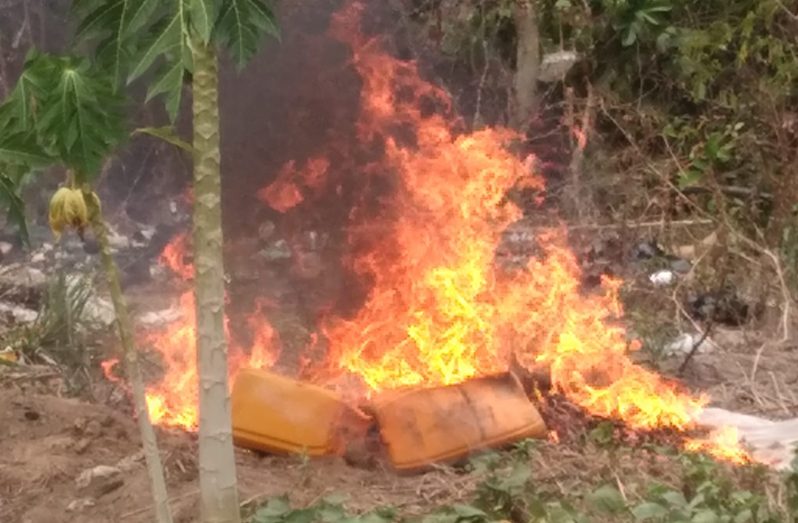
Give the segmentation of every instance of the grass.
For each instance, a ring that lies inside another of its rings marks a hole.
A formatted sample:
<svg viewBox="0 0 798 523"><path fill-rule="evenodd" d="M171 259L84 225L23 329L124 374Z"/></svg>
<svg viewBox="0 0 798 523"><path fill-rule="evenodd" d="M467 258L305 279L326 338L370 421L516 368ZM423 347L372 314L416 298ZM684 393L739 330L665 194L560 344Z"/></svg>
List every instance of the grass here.
<svg viewBox="0 0 798 523"><path fill-rule="evenodd" d="M87 341L91 326L86 314L86 307L93 292L93 279L89 276L67 277L63 272L49 279L36 320L32 324L14 326L6 334L7 345L21 355L23 360L30 363L50 365L56 367L63 373L68 390L73 393L79 393L90 381L90 366L93 352Z"/></svg>

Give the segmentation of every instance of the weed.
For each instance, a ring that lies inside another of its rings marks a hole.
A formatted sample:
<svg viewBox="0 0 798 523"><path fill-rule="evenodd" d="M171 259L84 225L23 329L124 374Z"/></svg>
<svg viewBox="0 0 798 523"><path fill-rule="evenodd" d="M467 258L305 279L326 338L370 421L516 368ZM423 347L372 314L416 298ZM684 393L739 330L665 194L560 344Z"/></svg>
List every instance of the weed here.
<svg viewBox="0 0 798 523"><path fill-rule="evenodd" d="M372 512L360 515L350 515L343 506L344 498L336 496L329 496L306 508L300 509L292 508L287 498L285 496L271 499L263 506L256 511L249 520L252 523L312 523L316 522L327 523L387 523L397 520L396 512L389 508L380 508Z"/></svg>
<svg viewBox="0 0 798 523"><path fill-rule="evenodd" d="M67 276L62 272L48 281L43 302L36 319L33 323L14 328L7 335L11 347L18 352L28 361L47 364L57 367L64 372L67 386L72 392L76 392L88 383L88 369L90 365L91 354L86 342L87 325L86 306L92 293L93 282L89 276L75 278Z"/></svg>
<svg viewBox="0 0 798 523"><path fill-rule="evenodd" d="M690 454L676 455L682 466L681 484L667 485L654 482L642 489L644 493L630 495L631 500L613 484L605 484L587 491L574 491L564 495L561 490L547 492L546 485L535 481L529 458L535 453L535 443L523 442L507 452L489 451L473 458L468 464L472 473L482 476L471 502L439 507L421 518L403 519L393 509L381 508L362 515L349 515L343 506L343 498L329 497L305 509L292 509L285 497L272 499L255 512L250 521L256 523L383 523L395 521L416 521L420 523L597 523L620 522L681 523L782 523L793 522L798 511L798 455L793 472L787 475L787 520L769 509L765 496L737 487L728 474L724 474L720 466L708 457ZM756 476L762 472L752 468L739 472Z"/></svg>

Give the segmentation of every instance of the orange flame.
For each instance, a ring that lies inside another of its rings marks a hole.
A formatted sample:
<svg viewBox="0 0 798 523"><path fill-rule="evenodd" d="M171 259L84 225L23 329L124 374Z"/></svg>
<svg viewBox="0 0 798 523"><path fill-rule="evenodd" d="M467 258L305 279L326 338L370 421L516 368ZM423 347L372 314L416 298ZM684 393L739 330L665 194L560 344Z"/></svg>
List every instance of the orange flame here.
<svg viewBox="0 0 798 523"><path fill-rule="evenodd" d="M316 158L308 161L302 170L297 168L295 161L291 160L284 165L279 172L274 182L257 192L257 197L262 201L280 213L284 213L295 207L304 201L302 186L307 190L318 191L329 166L329 161L325 158Z"/></svg>
<svg viewBox="0 0 798 523"><path fill-rule="evenodd" d="M164 373L160 381L147 387L146 399L152 423L194 431L198 425L198 382L196 358L196 338L194 292L188 291L180 296L178 304L181 314L180 319L159 330L147 333L145 339L161 356ZM275 363L279 354L279 339L263 315L264 305L260 303L247 320L253 339L248 351L236 343L230 343L229 360L229 374L231 381L241 368L269 368ZM174 270L174 260L183 260L186 246L185 236L179 236L166 247L160 259L184 278L190 278L193 274L193 265L176 266L181 270ZM108 369L105 374L110 376L110 369L116 362L106 362ZM230 341L229 329L226 321L225 330Z"/></svg>
<svg viewBox="0 0 798 523"><path fill-rule="evenodd" d="M686 450L693 452L704 452L718 459L741 465L752 463L753 461L750 455L744 448L740 438L738 429L734 427L723 427L710 434L708 438L704 439L688 439L685 443Z"/></svg>
<svg viewBox="0 0 798 523"><path fill-rule="evenodd" d="M395 173L399 184L391 198L384 200L380 217L350 228L350 243L370 247L354 256L353 270L374 283L364 305L352 319L330 318L323 327L329 342L329 365L360 376L371 392L408 386L426 386L457 383L479 375L507 370L513 358L528 369L545 364L551 371L554 388L594 415L620 419L633 429L671 428L689 430L708 398L694 396L636 364L629 358L630 344L619 322L623 313L618 294L621 282L607 279L600 294L585 295L580 289L580 268L567 246L564 230L537 231L536 240L543 254L530 260L523 270L509 271L498 268L494 258L505 228L522 217L522 211L505 197L514 186L544 190L544 182L532 169L536 162L520 160L510 149L520 137L508 129L494 128L465 133L455 131L459 123L442 115L452 110L449 94L421 79L414 63L391 58L357 30L363 6L353 1L333 19L332 34L352 47L352 62L362 80L358 133L361 141L381 140L385 154L379 169L367 169L365 173ZM706 445L734 454L740 446L726 438L713 440ZM436 103L440 111L421 110ZM401 139L393 130L403 128Z"/></svg>
<svg viewBox="0 0 798 523"><path fill-rule="evenodd" d="M352 47L352 63L362 80L360 111L357 127L359 144L378 143L384 154L380 164L361 169L362 177L392 176L392 193L380 201L380 215L357 207L350 212L349 242L356 247L349 259L355 272L373 284L364 304L352 318L327 317L321 327L330 348L321 374L352 374L361 378L367 393L403 387L455 384L477 376L509 370L512 360L529 369L549 367L554 388L594 415L620 419L633 429L672 428L683 431L691 428L707 397L695 397L631 361L626 331L619 324L623 311L618 297L620 281L605 279L601 293L583 293L579 265L566 245L566 232L556 228L534 231L540 254L518 270L498 267L495 255L507 227L522 218L522 210L505 196L519 186L543 192L545 183L535 171L534 158L520 160L512 145L523 138L507 128L490 128L472 132L459 132L460 123L448 116L453 105L447 92L421 79L415 64L394 59L358 31L362 6L353 1L334 17L331 34ZM148 403L154 422L193 430L197 422L194 304L191 292L181 296L182 320L149 337L164 359L166 372L162 381L148 390ZM320 156L298 168L293 161L285 165L272 184L258 193L262 200L280 212L289 211L320 191L331 162ZM254 337L248 352L234 346L230 357L232 377L242 366L272 366L276 359L277 337L263 317L261 303L247 323ZM685 443L689 450L706 450L731 461L743 455L738 442L728 434L705 441ZM182 262L185 238L168 245L161 260L185 279L193 275Z"/></svg>
<svg viewBox="0 0 798 523"><path fill-rule="evenodd" d="M160 263L168 268L182 279L186 280L193 279L194 275L194 270L193 265L185 261L188 243L188 234L184 233L176 236L169 242L162 252L159 259Z"/></svg>

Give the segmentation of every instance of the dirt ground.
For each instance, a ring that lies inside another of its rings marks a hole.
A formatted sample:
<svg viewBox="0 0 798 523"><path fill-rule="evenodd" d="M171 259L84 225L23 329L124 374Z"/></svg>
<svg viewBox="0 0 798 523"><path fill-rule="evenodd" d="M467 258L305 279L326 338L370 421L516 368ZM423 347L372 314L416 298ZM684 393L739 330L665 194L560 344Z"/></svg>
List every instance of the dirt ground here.
<svg viewBox="0 0 798 523"><path fill-rule="evenodd" d="M107 407L49 395L32 394L13 387L0 391L0 440L3 448L0 454L0 521L26 523L80 522L93 523L120 521L135 523L152 521L151 498L135 422L127 416ZM452 480L452 473L442 470L415 477L401 477L379 465L370 470L349 466L341 459L321 459L305 462L296 457L260 456L247 451L236 450L241 503L250 503L273 496L287 494L298 504L306 504L332 493L348 494L352 498L347 507L357 511L390 504L413 514L435 504L452 502L468 494L470 481L466 474ZM196 439L190 434L160 431L159 439L176 521L197 521L197 494ZM76 480L81 473L99 465L117 466L123 471L122 484L107 486L111 491L97 496L93 506L80 507L81 500L98 493L77 487Z"/></svg>
<svg viewBox="0 0 798 523"><path fill-rule="evenodd" d="M100 523L109 522L142 523L151 521L151 498L135 422L124 407L124 401L114 407L59 397L56 379L44 374L15 374L9 371L0 374L0 521L18 523ZM348 496L347 508L359 512L382 506L394 506L404 515L422 514L440 506L471 499L478 479L473 474L445 466L421 475L399 476L380 460L366 468L350 465L340 458L304 460L298 457L265 456L238 449L236 453L241 501L250 505L270 497L287 494L296 505L306 505L332 493ZM765 348L771 352L761 355L755 382L748 378L759 345L732 344L728 342L724 349L698 356L688 372L687 381L693 385L703 382L716 398L716 405L783 417L795 413L795 403L789 404L790 388L795 392L797 352L786 345ZM542 441L534 459L535 481L546 488L565 493L602 480L617 484L631 495L653 478L663 481L679 472L675 461L639 446L624 446L620 452L598 448L585 437L588 428L583 420L557 445ZM161 429L159 437L176 522L197 521L198 491L195 436ZM121 481L106 485L79 487L76 480L82 473L100 465L116 466L123 471Z"/></svg>
<svg viewBox="0 0 798 523"><path fill-rule="evenodd" d="M57 375L47 368L21 369L0 367L0 523L101 523L105 522L142 523L152 521L151 496L136 425L127 399L115 386L99 379L92 388L94 403L67 398ZM403 515L420 515L440 506L472 499L479 478L462 470L444 466L421 475L399 476L379 459L367 466L350 465L342 458L303 460L299 457L264 456L238 449L236 453L241 503L252 505L276 495L288 495L297 506L307 505L331 493L348 496L347 508L356 512L392 505ZM777 333L743 334L743 330L717 328L712 332L709 352L697 354L681 378L692 390L710 393L714 406L775 418L798 417L798 351L792 342L774 343ZM592 444L587 435L596 422L574 411L559 420L543 409L549 428L557 428L561 444L541 442L533 459L534 481L543 488L564 495L607 480L631 497L655 478L664 482L680 473L675 459L660 456L635 441L609 451ZM198 490L195 436L175 431L159 430L159 439L175 521L194 522L198 517ZM175 292L151 292L149 288L130 293L132 308L159 310L172 303ZM121 477L109 483L80 487L77 482L82 473L99 466L114 466L123 471ZM667 375L676 376L683 356L644 362ZM280 301L288 316L301 318L303 305L284 290ZM271 318L287 345L303 346L305 334L298 332L296 343L288 343L293 333L276 318Z"/></svg>

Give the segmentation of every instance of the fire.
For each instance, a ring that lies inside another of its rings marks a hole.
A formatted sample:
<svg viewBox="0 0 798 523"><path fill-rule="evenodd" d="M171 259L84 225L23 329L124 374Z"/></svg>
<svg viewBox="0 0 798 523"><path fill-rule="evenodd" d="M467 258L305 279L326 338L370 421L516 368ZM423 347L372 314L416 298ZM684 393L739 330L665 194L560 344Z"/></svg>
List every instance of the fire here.
<svg viewBox="0 0 798 523"><path fill-rule="evenodd" d="M378 143L383 153L381 165L362 168L363 177L393 176L393 193L382 200L379 215L355 208L350 214L349 240L354 249L351 259L352 270L373 284L362 308L351 318L328 317L322 328L329 344L327 367L362 377L368 393L403 387L454 384L476 376L507 370L512 359L529 369L544 366L550 369L554 388L594 415L623 420L632 429L670 428L688 431L709 398L692 395L631 361L629 354L635 347L619 322L624 314L618 296L621 281L604 280L602 293L586 295L581 289L579 265L566 245L567 233L557 228L538 232L536 239L542 253L520 270L501 269L494 258L504 230L522 217L522 211L505 197L511 189L520 187L544 190L544 181L533 170L535 162L521 160L512 149L519 136L507 129L497 127L463 133L461 122L448 116L452 105L448 93L422 79L415 64L398 60L381 51L375 40L364 37L358 29L363 5L352 1L333 20L331 34L352 47L352 63L362 80L357 142ZM706 445L723 453L742 452L735 440L717 438ZM579 147L585 146L585 133L580 133Z"/></svg>
<svg viewBox="0 0 798 523"><path fill-rule="evenodd" d="M147 387L146 396L149 415L153 423L193 431L198 427L198 382L196 358L195 302L193 292L187 291L180 296L178 306L181 313L179 320L167 325L164 329L147 333L143 340L160 354L164 374L159 381ZM247 324L251 331L253 340L248 350L231 340L228 321L225 325L229 346L229 374L231 380L241 368L270 368L276 361L279 354L279 339L263 315L264 304L258 304L256 310L247 318ZM176 258L182 260L185 242L172 242L161 257L162 262ZM193 267L191 271L177 272L184 275L193 273Z"/></svg>
<svg viewBox="0 0 798 523"><path fill-rule="evenodd" d="M400 61L381 51L378 43L358 31L362 6L353 1L334 17L331 34L352 48L352 65L363 80L356 138L342 149L353 159L361 149L382 151L380 161L357 167L365 185L381 176L390 182L377 205L356 205L349 213L348 239L351 251L345 261L372 287L356 314L345 319L328 312L319 327L329 347L325 361L315 363L314 379L329 382L340 374L360 377L365 395L402 387L456 384L477 376L506 371L513 361L528 369L549 368L554 389L594 415L622 420L632 429L670 428L689 431L708 398L692 395L631 361L630 352L636 348L620 324L623 312L619 297L620 281L605 279L600 293L586 294L581 288L580 267L568 248L566 231L556 227L535 232L540 254L517 269L501 268L495 258L506 228L523 217L522 210L506 197L514 187L544 192L544 182L534 169L534 158L520 159L513 147L522 137L500 126L466 133L461 121L451 116L452 102L447 92L423 80L414 63ZM162 381L148 388L148 403L154 422L193 430L197 423L196 368L193 294L185 293L180 300L182 319L147 339L162 355L166 371ZM273 183L258 192L259 199L284 214L325 196L320 189L335 168L321 155L303 163L287 162ZM263 315L261 303L247 322L253 338L247 351L232 343L230 376L245 366L271 367L276 361L279 341ZM724 434L707 441L686 443L688 450L706 450L735 462L744 455L736 438ZM192 277L194 269L184 263L185 236L166 247L161 261L186 280Z"/></svg>
<svg viewBox="0 0 798 523"><path fill-rule="evenodd" d="M187 252L188 240L188 234L184 233L174 237L161 253L159 260L162 265L168 268L177 275L185 280L193 279L194 275L194 270L193 265L185 260Z"/></svg>
<svg viewBox="0 0 798 523"><path fill-rule="evenodd" d="M718 459L742 465L747 464L752 462L751 456L744 449L740 437L738 429L734 427L723 427L711 433L707 439L691 439L686 441L685 447L688 451L695 452L705 452L713 456Z"/></svg>
<svg viewBox="0 0 798 523"><path fill-rule="evenodd" d="M147 401L149 414L153 423L180 427L191 430L196 427L198 416L196 351L195 330L195 312L193 291L182 293L177 304L182 316L179 320L165 327L164 331L147 333L146 342L158 351L161 357L164 374L161 380L147 388Z"/></svg>
<svg viewBox="0 0 798 523"><path fill-rule="evenodd" d="M313 191L318 191L329 166L329 161L325 158L315 158L310 160L300 169L293 160L286 163L279 172L274 182L268 186L258 191L257 195L259 199L280 213L284 213L297 206L305 199L302 189Z"/></svg>

